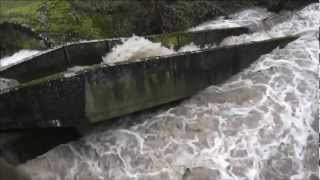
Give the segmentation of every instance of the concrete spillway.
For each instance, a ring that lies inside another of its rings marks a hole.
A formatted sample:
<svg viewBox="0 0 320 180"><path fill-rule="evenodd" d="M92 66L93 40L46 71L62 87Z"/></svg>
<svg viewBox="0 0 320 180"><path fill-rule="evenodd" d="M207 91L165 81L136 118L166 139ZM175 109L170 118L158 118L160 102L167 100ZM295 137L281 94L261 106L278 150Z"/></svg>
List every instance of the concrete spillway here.
<svg viewBox="0 0 320 180"><path fill-rule="evenodd" d="M2 91L0 97L0 130L32 128L61 127L78 127L88 123L95 123L184 98L189 97L209 85L221 83L248 66L262 55L271 51L277 47L282 47L298 37L293 36L238 45L207 49L196 51L180 53L158 57L152 57L132 62L122 62L112 66L104 64L99 64L104 51L122 42L118 40L102 41L71 45L59 48L30 60L3 70L0 74L3 77L16 79L23 83L19 86ZM176 47L193 42L201 46L212 43L218 43L226 36L246 32L242 27L223 31L219 30L179 34L171 34L167 36L153 36L147 37L154 41L160 41L166 45L172 44ZM92 65L89 67L67 76L64 72L71 65Z"/></svg>

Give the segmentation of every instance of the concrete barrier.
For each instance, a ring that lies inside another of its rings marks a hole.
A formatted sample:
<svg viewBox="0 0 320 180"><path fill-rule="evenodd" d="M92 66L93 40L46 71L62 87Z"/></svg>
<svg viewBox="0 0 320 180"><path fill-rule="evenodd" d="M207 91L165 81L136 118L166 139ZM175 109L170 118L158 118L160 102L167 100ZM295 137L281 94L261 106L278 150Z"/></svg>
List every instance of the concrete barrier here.
<svg viewBox="0 0 320 180"><path fill-rule="evenodd" d="M110 39L76 43L71 44L59 47L55 49L34 57L18 64L6 67L0 71L0 77L4 78L15 79L22 83L37 79L64 71L69 68L77 65L81 65L79 66L98 64L102 62L102 58L106 53L110 52L111 48L118 44L121 44L123 39L124 40L128 38ZM238 35L249 32L248 28L244 27L240 27L234 28L212 30L208 30L196 32L179 32L160 35L154 35L145 37L155 42L161 42L163 45L177 49L182 46L193 42L198 45L203 46L206 44L213 44L220 43L225 37Z"/></svg>
<svg viewBox="0 0 320 180"><path fill-rule="evenodd" d="M18 88L11 89L0 94L0 130L27 128L54 127L76 127L86 123L95 123L170 102L193 95L200 90L213 84L218 84L226 80L243 69L248 66L262 55L271 51L275 48L284 46L289 42L296 39L298 37L285 37L275 39L232 46L209 49L192 52L181 53L167 56L148 58L138 62L123 62L113 66L108 66L103 64L95 65L76 74L70 77L65 77L62 73L54 76L23 84Z"/></svg>

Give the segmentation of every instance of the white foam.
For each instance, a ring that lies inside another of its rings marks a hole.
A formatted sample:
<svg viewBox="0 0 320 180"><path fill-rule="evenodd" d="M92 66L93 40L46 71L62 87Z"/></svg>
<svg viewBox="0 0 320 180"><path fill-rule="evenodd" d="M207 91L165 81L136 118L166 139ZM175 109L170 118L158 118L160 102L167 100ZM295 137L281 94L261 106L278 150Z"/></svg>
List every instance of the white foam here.
<svg viewBox="0 0 320 180"><path fill-rule="evenodd" d="M73 66L73 67L66 69L68 70L64 72L64 77L69 78L69 77L73 77L73 76L77 75L78 72L85 70L90 68L90 66Z"/></svg>
<svg viewBox="0 0 320 180"><path fill-rule="evenodd" d="M166 55L172 54L175 52L174 51L168 48L162 46L161 43L154 43L142 37L134 36L126 40L121 44L116 46L117 47L112 48L111 52L107 54L103 57L103 62L107 64L112 64L118 62L124 61L137 60L143 58L155 56Z"/></svg>
<svg viewBox="0 0 320 180"><path fill-rule="evenodd" d="M257 7L255 8L243 10L234 14L233 14L228 17L219 17L218 19L204 23L195 27L191 28L190 31L196 31L214 29L230 28L235 27L240 27L247 26L253 24L259 23L262 20L275 14L269 12L264 8L259 8Z"/></svg>
<svg viewBox="0 0 320 180"><path fill-rule="evenodd" d="M192 51L196 51L201 49L201 48L193 43L188 44L184 46L183 46L176 51L172 48L168 48L164 46L160 43L155 43L143 37L140 37L135 35L123 41L123 43L112 48L111 52L107 53L106 55L102 57L103 61L103 63L111 65L119 62L130 61L134 61L149 57L162 56L178 53ZM212 45L208 44L203 47L204 48L212 48L216 46L217 45Z"/></svg>
<svg viewBox="0 0 320 180"><path fill-rule="evenodd" d="M320 23L320 12L319 5L315 4L314 5L308 6L304 8L300 11L292 14L292 17L288 20L284 22L278 24L271 28L270 30L261 32L257 32L249 35L245 34L238 36L234 36L225 38L220 45L224 46L229 45L239 44L247 42L263 40L280 37L283 37L289 35L293 35L314 32L318 30Z"/></svg>
<svg viewBox="0 0 320 180"><path fill-rule="evenodd" d="M4 89L6 89L17 86L18 84L19 86L19 82L13 79L0 78L0 91Z"/></svg>
<svg viewBox="0 0 320 180"><path fill-rule="evenodd" d="M189 44L184 46L179 49L178 52L183 52L194 51L202 49L201 48L193 43L191 43Z"/></svg>
<svg viewBox="0 0 320 180"><path fill-rule="evenodd" d="M0 60L0 67L4 67L7 66L21 62L25 59L29 57L33 56L41 52L42 51L36 50L34 50L24 49L17 52L10 56L5 57L1 59Z"/></svg>

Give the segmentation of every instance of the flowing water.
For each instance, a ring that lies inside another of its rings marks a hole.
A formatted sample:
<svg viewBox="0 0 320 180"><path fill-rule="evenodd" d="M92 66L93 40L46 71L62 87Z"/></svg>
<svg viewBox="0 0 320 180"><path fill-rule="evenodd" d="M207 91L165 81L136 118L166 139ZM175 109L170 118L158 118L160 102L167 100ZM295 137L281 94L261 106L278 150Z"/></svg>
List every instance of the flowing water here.
<svg viewBox="0 0 320 180"><path fill-rule="evenodd" d="M161 43L155 43L143 37L135 36L135 35L123 41L123 43L112 48L111 52L107 53L106 55L102 57L103 61L103 63L110 64L110 65L118 62L139 60L148 57L161 56L168 55L181 52L192 51L198 50L201 48L193 43L191 43L180 48L176 51L172 48L168 48L161 45ZM212 47L215 45L207 45L206 48Z"/></svg>
<svg viewBox="0 0 320 180"><path fill-rule="evenodd" d="M275 14L267 11L267 9L263 8L253 8L251 9L243 10L243 11L233 14L228 17L221 17L216 20L210 21L202 24L196 27L190 29L190 31L195 31L211 29L219 29L224 28L239 27L246 26L254 24L259 24L264 19L273 16L275 16Z"/></svg>
<svg viewBox="0 0 320 180"><path fill-rule="evenodd" d="M224 45L256 40L260 36L279 35L300 33L306 31L300 38L290 43L284 49L276 49L268 54L264 55L247 69L236 75L220 86L212 86L175 106L135 115L121 119L111 126L105 125L98 127L80 140L59 146L45 154L20 166L20 168L28 173L35 179L113 179L117 180L134 179L170 179L174 180L187 179L199 179L208 176L212 179L223 180L305 180L313 178L318 174L318 103L317 99L319 84L318 70L319 34L320 17L318 4L312 4L296 13L288 20L275 26L271 30L259 32L255 34L229 38L224 41ZM112 56L113 61L120 59L137 56L133 52L141 53L138 47L125 46L126 50L121 51L122 45L118 50L121 54ZM206 24L206 28L220 28L215 20ZM247 12L252 12L256 10L246 10L242 20L251 20ZM170 52L159 45L151 47L166 53ZM146 48L151 45L140 39L135 38ZM226 24L232 23L232 19Z"/></svg>
<svg viewBox="0 0 320 180"><path fill-rule="evenodd" d="M13 87L19 85L19 82L13 79L1 78L0 79L0 90L1 90Z"/></svg>
<svg viewBox="0 0 320 180"><path fill-rule="evenodd" d="M32 50L24 49L17 52L10 56L5 57L1 59L0 60L0 68L3 67L8 66L14 64L16 64L25 60L25 59L35 55L41 52L42 51L36 50Z"/></svg>
<svg viewBox="0 0 320 180"><path fill-rule="evenodd" d="M168 55L174 53L174 51L168 48L161 46L161 43L154 43L142 37L134 36L123 42L124 43L113 48L111 53L105 54L107 55L103 57L103 62L108 64L123 61L134 60L139 59L145 57L157 56L164 55Z"/></svg>

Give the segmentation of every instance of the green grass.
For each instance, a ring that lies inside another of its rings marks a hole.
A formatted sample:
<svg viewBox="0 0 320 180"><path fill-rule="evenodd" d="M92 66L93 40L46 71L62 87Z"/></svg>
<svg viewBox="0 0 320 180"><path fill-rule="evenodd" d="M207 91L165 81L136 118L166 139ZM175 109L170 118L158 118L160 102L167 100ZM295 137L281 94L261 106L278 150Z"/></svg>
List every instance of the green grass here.
<svg viewBox="0 0 320 180"><path fill-rule="evenodd" d="M106 37L110 32L109 28L110 26L110 18L106 17L101 17L101 15L88 14L76 11L72 6L71 1L67 0L0 0L0 23L5 21L20 24L24 24L31 27L40 33L47 33L52 38L61 42L77 40L76 38L81 38L90 39Z"/></svg>

